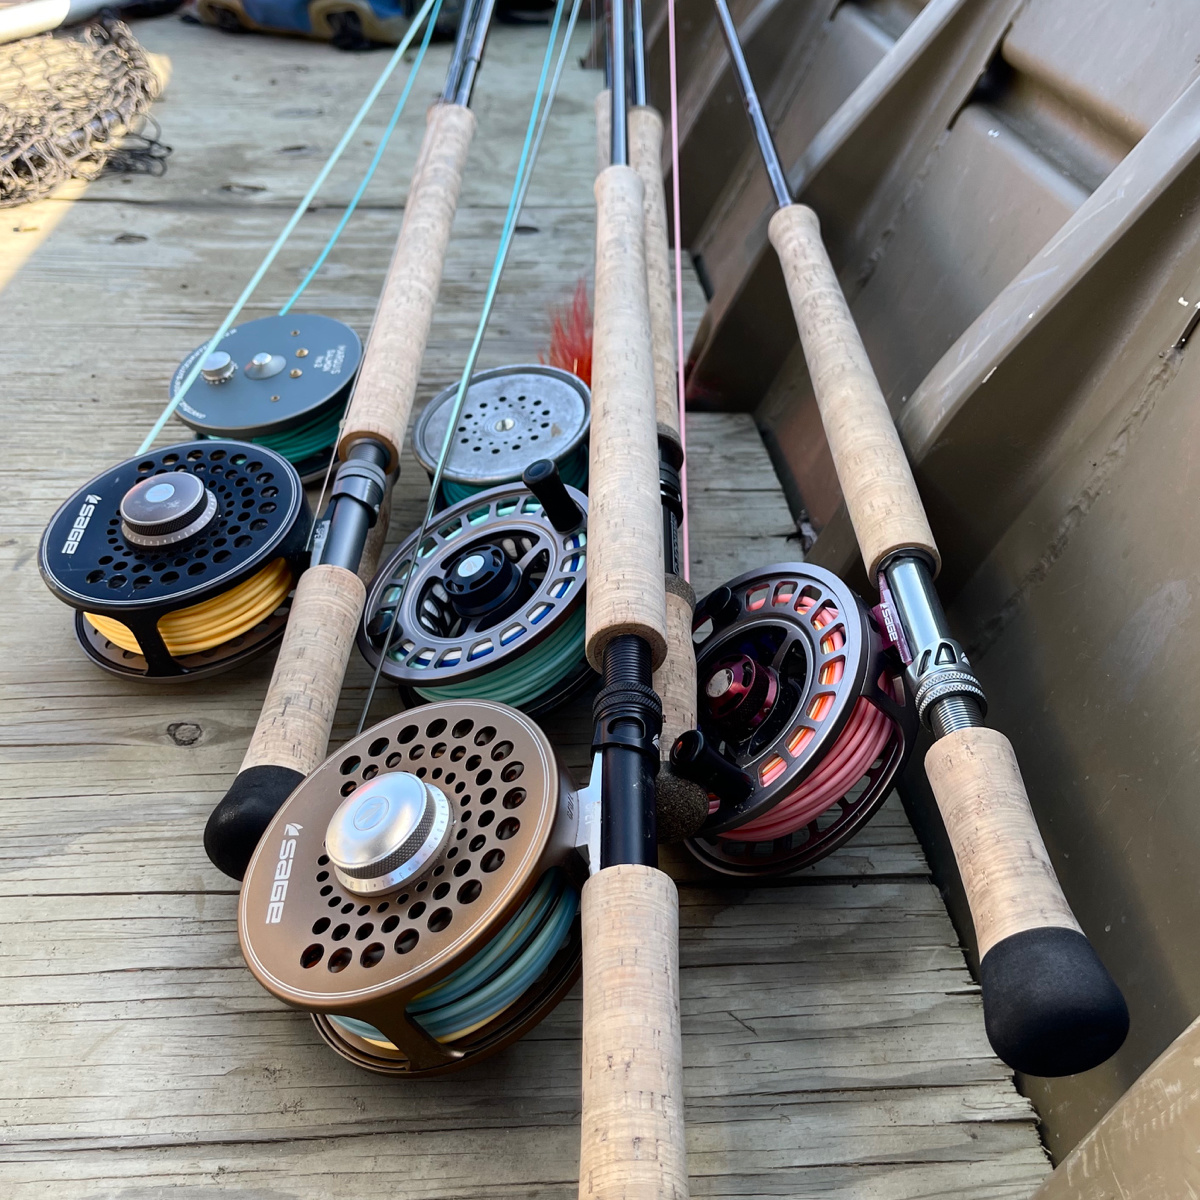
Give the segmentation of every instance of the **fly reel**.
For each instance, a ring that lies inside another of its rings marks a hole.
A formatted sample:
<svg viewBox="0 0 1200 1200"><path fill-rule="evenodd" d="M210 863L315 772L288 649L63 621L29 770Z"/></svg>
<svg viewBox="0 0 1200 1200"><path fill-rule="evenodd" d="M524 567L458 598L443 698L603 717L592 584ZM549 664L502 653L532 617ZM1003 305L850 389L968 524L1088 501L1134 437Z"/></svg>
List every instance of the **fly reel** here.
<svg viewBox="0 0 1200 1200"><path fill-rule="evenodd" d="M520 1037L558 1002L578 976L581 951L577 902L587 872L579 854L581 799L543 732L521 712L488 702L456 701L431 705L390 718L347 743L307 778L284 804L260 841L242 885L237 922L243 955L260 984L284 1002L310 1012L321 1035L337 1052L362 1067L389 1075L433 1075L475 1061Z"/></svg>
<svg viewBox="0 0 1200 1200"><path fill-rule="evenodd" d="M710 812L704 827L686 844L697 859L722 873L746 876L798 871L833 851L862 826L880 806L912 747L918 724L915 707L905 696L901 662L856 594L832 573L803 563L782 563L744 574L706 596L696 607L693 627L697 656L698 730L684 732L671 750L674 770L710 790Z"/></svg>
<svg viewBox="0 0 1200 1200"><path fill-rule="evenodd" d="M39 568L52 593L76 610L75 633L87 655L101 667L124 677L154 679L211 674L237 665L277 642L283 634L289 594L305 563L310 511L296 470L276 452L235 441L205 440L170 446L121 463L81 487L54 515L39 545Z"/></svg>
<svg viewBox="0 0 1200 1200"><path fill-rule="evenodd" d="M495 488L463 500L441 513L419 547L414 533L384 563L370 586L358 635L359 649L374 668L383 656L382 674L398 683L409 706L428 700L478 698L506 703L533 714L555 707L593 676L584 654L587 497L558 481L553 464L544 459L526 472L536 495L521 483Z"/></svg>
<svg viewBox="0 0 1200 1200"><path fill-rule="evenodd" d="M590 389L575 374L550 366L534 364L503 367L477 373L471 379L443 472L439 500L447 506L491 487L518 482L526 465L534 459L553 459L565 484L584 491L588 471L587 437L590 426ZM425 407L416 425L413 439L414 453L433 479L459 386L455 385L437 394Z"/></svg>
<svg viewBox="0 0 1200 1200"><path fill-rule="evenodd" d="M272 449L294 465L304 482L318 481L330 465L341 419L362 357L362 345L356 333L342 322L320 315L292 313L253 320L230 330L203 364L200 376L177 406L176 413L182 421L204 437L235 438ZM203 352L203 345L192 352L180 365L171 382L170 393L173 398Z"/></svg>

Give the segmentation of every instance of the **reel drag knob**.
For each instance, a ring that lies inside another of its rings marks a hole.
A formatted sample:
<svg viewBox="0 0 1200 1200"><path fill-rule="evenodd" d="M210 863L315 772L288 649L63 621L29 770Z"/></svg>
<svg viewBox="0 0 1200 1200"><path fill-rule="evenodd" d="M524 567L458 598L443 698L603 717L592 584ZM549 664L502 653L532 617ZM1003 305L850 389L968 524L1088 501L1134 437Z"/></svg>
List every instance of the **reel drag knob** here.
<svg viewBox="0 0 1200 1200"><path fill-rule="evenodd" d="M337 879L346 890L362 896L371 896L399 886L420 872L441 849L450 828L450 805L443 791L406 772L398 772L375 778L343 802L330 821L326 835L326 849Z"/></svg>
<svg viewBox="0 0 1200 1200"><path fill-rule="evenodd" d="M218 506L216 496L197 475L178 471L167 477L155 476L141 480L127 492L120 503L121 531L130 543L142 548L158 548L178 544L202 532L216 516Z"/></svg>
<svg viewBox="0 0 1200 1200"><path fill-rule="evenodd" d="M497 609L510 599L521 582L521 576L514 563L500 548L493 545L485 545L472 550L452 564L445 580L445 588L453 608L461 616L467 618L485 615Z"/></svg>
<svg viewBox="0 0 1200 1200"><path fill-rule="evenodd" d="M704 686L704 696L711 718L734 736L747 736L762 725L770 715L779 694L779 676L771 667L743 654L719 663L709 676Z"/></svg>

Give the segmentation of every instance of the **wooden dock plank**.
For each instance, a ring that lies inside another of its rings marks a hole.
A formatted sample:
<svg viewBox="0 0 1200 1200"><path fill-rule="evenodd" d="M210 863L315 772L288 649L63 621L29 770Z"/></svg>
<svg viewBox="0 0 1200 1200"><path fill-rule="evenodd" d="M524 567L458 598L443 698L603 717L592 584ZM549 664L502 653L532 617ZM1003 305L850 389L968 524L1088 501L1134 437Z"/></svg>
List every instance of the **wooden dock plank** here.
<svg viewBox="0 0 1200 1200"><path fill-rule="evenodd" d="M39 583L34 556L43 526L66 493L131 450L160 407L172 366L216 324L312 174L378 61L304 43L226 36L166 19L139 25L145 43L172 59L171 86L158 111L176 152L165 178L103 179L72 202L53 198L0 222L0 327L21 332L0 342L3 533L0 550L0 897L0 1193L15 1200L148 1200L184 1186L192 1196L453 1198L573 1196L579 1146L578 991L520 1044L457 1075L413 1084L367 1076L327 1051L305 1016L282 1008L251 979L236 945L234 885L210 867L199 843L204 819L236 770L270 672L268 661L195 685L142 686L97 672L73 643L70 614ZM690 1172L695 1197L1027 1197L1047 1170L1032 1111L984 1040L978 997L911 829L894 797L852 843L797 879L749 890L710 878L677 849L663 857L681 883L682 992ZM533 359L547 343L549 310L591 269L591 98L599 77L572 67L484 350L483 366ZM479 89L481 125L422 378L423 396L456 378L483 294L542 30L497 27ZM787 507L749 416L699 413L688 422L693 580L701 592L753 566L799 556ZM366 330L396 226L417 134L410 123L306 305ZM339 216L324 204L306 215L248 315L265 315L287 296ZM591 722L583 699L546 724L573 769L586 767ZM410 457L397 490L392 541L419 523L428 482ZM335 741L351 735L369 676L356 657L339 711ZM371 147L359 145L329 198L343 197ZM688 326L695 326L703 301L688 279ZM394 694L379 693L374 715L391 712ZM444 67L445 47L434 48L432 80Z"/></svg>

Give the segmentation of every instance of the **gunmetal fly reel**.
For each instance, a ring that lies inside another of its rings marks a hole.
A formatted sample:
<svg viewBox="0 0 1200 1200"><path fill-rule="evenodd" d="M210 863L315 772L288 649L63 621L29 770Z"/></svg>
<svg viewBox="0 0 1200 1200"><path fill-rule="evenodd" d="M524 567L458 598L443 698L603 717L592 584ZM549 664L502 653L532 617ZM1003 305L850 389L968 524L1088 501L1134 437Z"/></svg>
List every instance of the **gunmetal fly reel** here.
<svg viewBox="0 0 1200 1200"><path fill-rule="evenodd" d="M565 484L584 491L587 478L587 438L590 425L590 390L582 380L565 370L538 364L502 367L473 374L443 472L439 501L449 505L491 487L518 482L526 465L535 459L553 459ZM433 479L458 391L457 384L438 393L424 408L414 430L414 453Z"/></svg>
<svg viewBox="0 0 1200 1200"><path fill-rule="evenodd" d="M369 1070L398 1075L434 1075L474 1061L518 1038L552 1009L577 978L580 961L578 898L587 870L577 849L583 831L581 799L542 731L526 716L508 707L481 701L456 701L427 706L392 717L347 743L306 779L284 804L260 841L243 882L237 919L243 955L258 981L280 1000L311 1013L319 1032L338 1053Z"/></svg>
<svg viewBox="0 0 1200 1200"><path fill-rule="evenodd" d="M553 464L544 459L526 472L537 495L519 482L470 496L440 514L418 548L414 533L383 563L370 587L358 636L359 649L374 668L383 656L382 674L398 683L406 703L474 697L502 702L534 714L554 707L593 676L584 655L587 497L558 481Z"/></svg>
<svg viewBox="0 0 1200 1200"><path fill-rule="evenodd" d="M230 330L203 364L199 378L179 403L176 416L202 436L239 439L272 449L294 465L304 482L318 481L330 464L340 423L363 353L358 335L344 323L321 315L289 313L250 321ZM169 392L174 397L205 348L201 346L188 355L176 370Z"/></svg>
<svg viewBox="0 0 1200 1200"><path fill-rule="evenodd" d="M101 667L124 677L154 679L210 674L233 667L276 643L282 637L290 591L305 562L310 519L302 484L294 468L278 453L236 441L203 440L166 447L120 463L80 488L53 516L39 546L39 568L52 593L76 610L75 633L87 655Z"/></svg>
<svg viewBox="0 0 1200 1200"><path fill-rule="evenodd" d="M918 724L915 707L905 696L902 664L855 593L832 573L803 563L782 563L744 574L705 597L696 607L693 628L697 655L698 729L681 735L671 750L674 769L710 790L710 816L688 845L694 856L714 869L730 875L763 875L796 871L827 855L857 831L879 807L912 747Z"/></svg>

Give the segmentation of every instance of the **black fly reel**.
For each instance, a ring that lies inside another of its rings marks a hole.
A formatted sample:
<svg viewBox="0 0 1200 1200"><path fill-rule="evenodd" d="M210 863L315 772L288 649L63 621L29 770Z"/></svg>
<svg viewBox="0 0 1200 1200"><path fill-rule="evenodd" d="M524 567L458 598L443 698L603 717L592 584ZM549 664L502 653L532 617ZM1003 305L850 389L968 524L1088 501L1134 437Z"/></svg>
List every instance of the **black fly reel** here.
<svg viewBox="0 0 1200 1200"><path fill-rule="evenodd" d="M52 593L76 610L75 634L89 658L108 671L132 679L163 679L207 675L233 667L273 645L282 636L291 588L306 563L310 513L296 469L276 452L237 441L201 440L165 447L119 464L82 486L54 515L39 545L39 568Z"/></svg>
<svg viewBox="0 0 1200 1200"><path fill-rule="evenodd" d="M446 506L490 488L520 481L525 466L536 458L554 460L564 484L586 491L591 403L589 386L572 373L544 364L521 364L481 371L472 376L445 463L438 504ZM414 428L413 451L432 480L435 473L458 391L457 383L434 396L423 410Z"/></svg>
<svg viewBox="0 0 1200 1200"><path fill-rule="evenodd" d="M551 462L537 463L553 480L553 488L535 482L541 499L520 483L499 487L474 495L442 512L418 548L414 534L383 563L370 587L358 636L359 649L374 668L383 656L382 674L397 682L407 706L434 700L476 699L497 701L533 714L551 709L594 677L584 655L587 497L558 480Z"/></svg>
<svg viewBox="0 0 1200 1200"><path fill-rule="evenodd" d="M292 463L305 483L319 481L330 465L342 417L363 355L359 336L344 323L322 315L290 313L251 321L231 329L204 363L198 378L177 406L176 415L201 436L238 439L271 449ZM206 346L194 349L178 367L171 382L170 395L175 396Z"/></svg>
<svg viewBox="0 0 1200 1200"><path fill-rule="evenodd" d="M901 661L858 596L832 573L805 563L781 563L743 574L702 599L695 610L693 635L697 654L698 729L682 734L671 751L674 770L710 790L710 815L699 833L686 844L697 859L726 875L755 876L794 872L826 856L853 835L879 808L912 747L919 726L914 704L905 695Z"/></svg>

